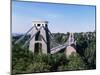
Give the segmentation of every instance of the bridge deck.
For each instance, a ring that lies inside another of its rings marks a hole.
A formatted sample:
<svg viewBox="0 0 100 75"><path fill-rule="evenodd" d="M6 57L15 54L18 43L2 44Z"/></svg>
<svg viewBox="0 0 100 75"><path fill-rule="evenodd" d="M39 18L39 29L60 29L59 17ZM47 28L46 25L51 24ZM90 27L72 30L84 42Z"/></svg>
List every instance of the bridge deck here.
<svg viewBox="0 0 100 75"><path fill-rule="evenodd" d="M64 45L60 45L55 47L51 49L51 54L52 54L56 53L65 48L69 45L67 44L62 44Z"/></svg>

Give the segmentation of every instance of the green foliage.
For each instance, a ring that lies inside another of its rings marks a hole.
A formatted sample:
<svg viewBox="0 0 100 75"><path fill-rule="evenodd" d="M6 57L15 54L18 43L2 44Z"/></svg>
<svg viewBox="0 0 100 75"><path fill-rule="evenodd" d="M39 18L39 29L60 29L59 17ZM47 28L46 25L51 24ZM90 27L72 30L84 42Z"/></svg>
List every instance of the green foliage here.
<svg viewBox="0 0 100 75"><path fill-rule="evenodd" d="M51 60L50 58L48 63L53 67L51 67L51 71L57 71L57 70L59 66L67 63L67 61L66 57L64 53L60 53L52 55L51 56Z"/></svg>
<svg viewBox="0 0 100 75"><path fill-rule="evenodd" d="M88 48L87 47L84 53L85 59L88 63L89 69L95 69L96 67L96 48L95 44L91 43Z"/></svg>
<svg viewBox="0 0 100 75"><path fill-rule="evenodd" d="M63 53L61 54L62 53L52 55L50 54L47 55L43 54L36 54L32 55L34 54L28 50L23 49L17 45L16 44L15 48L12 49L15 50L11 52L13 52L12 55L13 53L12 57L13 55L12 60L12 70L13 74L19 73L23 73L38 72L43 72L58 71L55 69L57 69L59 65L66 63L66 58Z"/></svg>
<svg viewBox="0 0 100 75"><path fill-rule="evenodd" d="M49 71L51 67L51 66L43 62L38 62L31 64L27 67L27 71L25 71L29 73L32 72L49 72Z"/></svg>
<svg viewBox="0 0 100 75"><path fill-rule="evenodd" d="M87 69L87 67L85 63L82 59L78 54L72 54L72 56L71 54L67 60L67 63L65 64L63 64L58 67L58 71L63 71L76 70L82 70Z"/></svg>
<svg viewBox="0 0 100 75"><path fill-rule="evenodd" d="M84 60L87 64L88 66L88 69L95 69L96 67L96 38L95 34L97 33L94 32L89 32L85 33L82 33L76 34L77 42L77 51L81 56L81 58L82 56ZM79 35L80 35L80 36L79 37Z"/></svg>
<svg viewBox="0 0 100 75"><path fill-rule="evenodd" d="M84 61L82 59L78 54L74 55L72 55L74 54L70 55L69 60L68 67L67 65L68 70L82 70L87 69L86 65Z"/></svg>
<svg viewBox="0 0 100 75"><path fill-rule="evenodd" d="M45 55L46 54L37 53L33 54L32 52L27 49L29 48L21 48L22 43L20 43L16 45L14 43L16 39L12 40L12 74L14 75L18 73L26 73L43 72L48 72L61 71L78 70L91 69L95 69L96 67L96 38L94 34L96 33L94 32L87 32L89 33L84 33L84 36L83 33L75 33L76 45L77 43L76 47L77 51L78 54L73 54L67 59L65 54L64 53L60 53L54 54L53 55L49 54ZM55 37L57 42L61 44L65 42L68 38L69 33L65 34L61 33L54 34Z"/></svg>
<svg viewBox="0 0 100 75"><path fill-rule="evenodd" d="M57 34L53 34L55 38L57 43L62 44L67 41L69 33L66 34L62 33L55 33Z"/></svg>

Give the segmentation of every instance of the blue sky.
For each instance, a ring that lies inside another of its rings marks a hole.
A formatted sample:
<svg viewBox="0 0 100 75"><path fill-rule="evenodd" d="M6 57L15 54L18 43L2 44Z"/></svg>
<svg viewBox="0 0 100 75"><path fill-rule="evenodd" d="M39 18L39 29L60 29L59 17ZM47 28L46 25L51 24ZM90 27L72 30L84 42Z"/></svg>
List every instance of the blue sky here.
<svg viewBox="0 0 100 75"><path fill-rule="evenodd" d="M32 28L32 21L35 20L45 20L49 21L48 27L51 32L56 32L54 33L59 32L63 33L70 32L81 32L94 31L95 29L95 6L74 5L66 4L58 4L48 3L44 3L28 2L23 2L13 1L12 4L12 33L24 33L29 29L30 29L31 26Z"/></svg>

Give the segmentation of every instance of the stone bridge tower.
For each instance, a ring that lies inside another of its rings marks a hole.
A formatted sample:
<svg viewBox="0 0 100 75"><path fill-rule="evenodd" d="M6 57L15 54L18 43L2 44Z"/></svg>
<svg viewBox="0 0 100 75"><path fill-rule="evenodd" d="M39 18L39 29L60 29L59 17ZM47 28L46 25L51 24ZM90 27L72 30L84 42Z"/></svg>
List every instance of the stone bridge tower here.
<svg viewBox="0 0 100 75"><path fill-rule="evenodd" d="M72 33L70 33L68 41L68 45L65 51L66 52L66 56L69 57L72 53L76 53L76 48L75 50L76 42L74 38L74 34Z"/></svg>
<svg viewBox="0 0 100 75"><path fill-rule="evenodd" d="M30 51L32 51L33 53L44 53L44 54L50 53L50 40L49 40L49 33L48 33L48 21L33 21L32 24L35 27L32 29L32 32L31 32L31 37L33 37L32 40L30 41L29 48ZM34 36L34 37L33 36Z"/></svg>

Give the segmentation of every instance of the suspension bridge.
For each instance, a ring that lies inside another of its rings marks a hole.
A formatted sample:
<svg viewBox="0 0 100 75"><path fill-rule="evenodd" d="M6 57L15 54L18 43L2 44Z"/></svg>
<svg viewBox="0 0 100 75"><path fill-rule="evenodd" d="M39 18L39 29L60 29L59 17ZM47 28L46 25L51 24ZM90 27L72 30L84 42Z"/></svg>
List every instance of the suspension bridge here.
<svg viewBox="0 0 100 75"><path fill-rule="evenodd" d="M50 31L48 27L48 21L33 21L32 23L32 27L20 38L14 43L17 44L21 42L30 32L31 36L27 41L26 40L22 47L25 48L28 44L29 46L29 50L31 50L34 54L36 50L43 50L41 52L45 54L50 53L50 54L54 54L62 50L63 49L67 48L67 46L71 46L71 44L75 44L74 35L75 34L70 33L68 40L63 44L56 43L58 42L56 41L54 36Z"/></svg>

